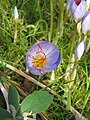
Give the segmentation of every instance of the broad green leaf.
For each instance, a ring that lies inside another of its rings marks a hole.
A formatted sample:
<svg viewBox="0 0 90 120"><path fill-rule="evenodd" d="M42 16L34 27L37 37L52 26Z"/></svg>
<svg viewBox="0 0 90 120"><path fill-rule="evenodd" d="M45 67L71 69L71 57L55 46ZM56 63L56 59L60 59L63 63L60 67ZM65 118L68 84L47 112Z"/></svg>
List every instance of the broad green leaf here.
<svg viewBox="0 0 90 120"><path fill-rule="evenodd" d="M17 90L12 86L10 86L9 89L8 94L8 98L9 104L14 106L16 110L17 110L19 106L20 98Z"/></svg>
<svg viewBox="0 0 90 120"><path fill-rule="evenodd" d="M32 114L35 114L41 112L45 110L49 107L50 103L52 103L53 99L53 96L46 91L37 91L39 92L34 92L34 93L26 97L21 104L21 105L17 113L17 115L19 115L25 112L32 112Z"/></svg>
<svg viewBox="0 0 90 120"><path fill-rule="evenodd" d="M14 120L13 116L7 111L5 109L1 108L0 109L0 120Z"/></svg>

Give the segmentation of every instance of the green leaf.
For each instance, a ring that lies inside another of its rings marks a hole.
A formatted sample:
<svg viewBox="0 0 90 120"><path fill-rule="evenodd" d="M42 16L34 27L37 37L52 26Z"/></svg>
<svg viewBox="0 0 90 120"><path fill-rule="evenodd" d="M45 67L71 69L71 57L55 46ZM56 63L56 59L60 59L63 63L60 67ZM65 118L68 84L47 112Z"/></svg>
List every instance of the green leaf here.
<svg viewBox="0 0 90 120"><path fill-rule="evenodd" d="M2 64L0 59L0 70L3 66L4 68L3 62Z"/></svg>
<svg viewBox="0 0 90 120"><path fill-rule="evenodd" d="M32 112L32 114L34 114L44 111L49 107L50 103L52 103L53 99L53 96L46 91L37 91L39 92L34 92L34 93L26 97L21 104L21 105L17 113L17 115L20 115L25 112Z"/></svg>
<svg viewBox="0 0 90 120"><path fill-rule="evenodd" d="M8 98L9 104L14 106L16 110L17 110L19 106L20 98L17 90L12 86L10 86L9 89L8 94Z"/></svg>
<svg viewBox="0 0 90 120"><path fill-rule="evenodd" d="M0 120L14 120L13 116L7 111L5 109L1 108L0 109Z"/></svg>
<svg viewBox="0 0 90 120"><path fill-rule="evenodd" d="M5 82L3 83L8 83L6 79L4 79L1 75L0 78L0 82L2 83Z"/></svg>
<svg viewBox="0 0 90 120"><path fill-rule="evenodd" d="M70 110L71 102L71 96L70 89L68 87L67 98L67 102L66 109L69 110Z"/></svg>

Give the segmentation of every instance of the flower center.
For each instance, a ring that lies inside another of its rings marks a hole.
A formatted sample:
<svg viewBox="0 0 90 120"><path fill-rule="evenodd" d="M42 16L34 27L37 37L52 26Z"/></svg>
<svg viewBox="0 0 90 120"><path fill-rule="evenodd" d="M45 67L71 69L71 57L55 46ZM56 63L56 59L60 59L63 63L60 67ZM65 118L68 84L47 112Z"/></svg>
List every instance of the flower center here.
<svg viewBox="0 0 90 120"><path fill-rule="evenodd" d="M33 62L32 62L34 67L39 68L44 68L44 66L46 62L46 58L43 56L36 56Z"/></svg>
<svg viewBox="0 0 90 120"><path fill-rule="evenodd" d="M75 0L75 2L78 6L80 4L82 0Z"/></svg>
<svg viewBox="0 0 90 120"><path fill-rule="evenodd" d="M36 54L35 56L31 54L27 55L32 59L33 59L32 63L34 68L41 69L41 67L44 71L45 68L44 67L46 63L47 57L46 59L46 55L43 50L41 45L39 44L37 44L37 45L39 49L38 51L34 50L33 52L37 53Z"/></svg>

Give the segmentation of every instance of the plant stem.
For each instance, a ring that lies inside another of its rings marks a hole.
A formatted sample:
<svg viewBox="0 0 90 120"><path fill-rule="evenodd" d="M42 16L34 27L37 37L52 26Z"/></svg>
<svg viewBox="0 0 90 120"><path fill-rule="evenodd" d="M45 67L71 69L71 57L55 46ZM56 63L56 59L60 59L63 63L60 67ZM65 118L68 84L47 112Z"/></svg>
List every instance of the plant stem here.
<svg viewBox="0 0 90 120"><path fill-rule="evenodd" d="M71 48L70 53L70 61L71 61L73 53L74 47L76 43L75 41L77 29L76 25L77 26L76 22L74 25L74 30L72 36Z"/></svg>
<svg viewBox="0 0 90 120"><path fill-rule="evenodd" d="M57 29L56 33L55 40L54 39L56 46L58 42L58 38L61 38L63 34L64 23L63 19L64 15L64 1L63 0L59 0L58 9L59 9L57 23Z"/></svg>
<svg viewBox="0 0 90 120"><path fill-rule="evenodd" d="M50 31L49 38L49 42L51 42L53 30L53 0L50 0L50 4L51 12L50 25Z"/></svg>
<svg viewBox="0 0 90 120"><path fill-rule="evenodd" d="M14 44L16 42L17 38L17 28L18 22L19 21L15 20L15 27L14 38Z"/></svg>
<svg viewBox="0 0 90 120"><path fill-rule="evenodd" d="M90 40L88 44L85 52L87 53L90 49Z"/></svg>

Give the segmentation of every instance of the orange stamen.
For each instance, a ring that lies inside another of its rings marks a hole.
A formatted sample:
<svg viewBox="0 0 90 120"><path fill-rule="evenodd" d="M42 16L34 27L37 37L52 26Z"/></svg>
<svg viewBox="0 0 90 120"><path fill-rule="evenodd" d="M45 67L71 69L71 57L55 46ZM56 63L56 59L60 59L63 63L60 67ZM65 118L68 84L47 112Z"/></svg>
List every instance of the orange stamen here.
<svg viewBox="0 0 90 120"><path fill-rule="evenodd" d="M31 59L35 59L35 58L32 54L28 54L28 55Z"/></svg>
<svg viewBox="0 0 90 120"><path fill-rule="evenodd" d="M37 44L41 51L43 51L42 48L43 47L39 44Z"/></svg>
<svg viewBox="0 0 90 120"><path fill-rule="evenodd" d="M34 51L37 55L38 56L34 56L31 54L27 55L32 59L33 59L33 62L32 63L34 68L38 69L42 69L44 71L45 70L44 66L46 63L46 58L47 60L46 55L43 50L41 45L39 44L36 45L39 47L40 51L38 51L34 50L33 53ZM42 53L44 55L39 55L39 53Z"/></svg>

